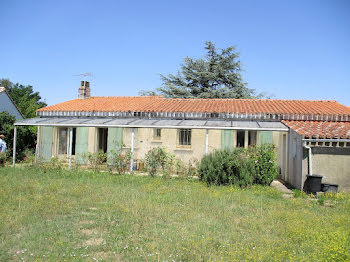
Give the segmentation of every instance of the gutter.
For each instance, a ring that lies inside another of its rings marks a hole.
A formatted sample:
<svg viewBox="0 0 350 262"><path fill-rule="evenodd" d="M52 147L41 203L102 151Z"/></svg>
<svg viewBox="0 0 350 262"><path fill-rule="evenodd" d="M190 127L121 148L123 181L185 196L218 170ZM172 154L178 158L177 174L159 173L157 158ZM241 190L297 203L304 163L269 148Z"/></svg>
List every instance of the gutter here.
<svg viewBox="0 0 350 262"><path fill-rule="evenodd" d="M350 139L302 139L302 141L307 142L350 142Z"/></svg>
<svg viewBox="0 0 350 262"><path fill-rule="evenodd" d="M264 131L277 131L286 132L289 130L286 128L261 128L239 127L232 127L212 126L194 126L188 125L184 126L178 125L180 126L174 125L150 125L152 124L145 125L129 124L131 125L123 124L114 125L102 124L78 124L60 123L54 124L46 123L48 124L42 123L23 123L17 122L13 125L18 126L43 126L66 127L114 127L137 128L156 128L175 129L179 128L188 129L220 129L231 130L241 130Z"/></svg>

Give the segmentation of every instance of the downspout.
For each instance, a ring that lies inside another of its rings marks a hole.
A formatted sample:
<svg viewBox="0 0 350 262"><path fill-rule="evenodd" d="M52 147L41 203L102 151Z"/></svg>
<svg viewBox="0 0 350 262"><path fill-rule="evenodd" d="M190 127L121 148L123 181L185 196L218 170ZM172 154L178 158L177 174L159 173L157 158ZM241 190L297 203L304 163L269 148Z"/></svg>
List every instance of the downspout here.
<svg viewBox="0 0 350 262"><path fill-rule="evenodd" d="M73 129L74 128L70 127L69 132L69 169L71 169L72 163L72 153L73 137Z"/></svg>
<svg viewBox="0 0 350 262"><path fill-rule="evenodd" d="M310 175L314 174L312 172L312 150L310 146L307 146L306 142L304 141L303 147L306 149L308 149L308 161L309 175Z"/></svg>
<svg viewBox="0 0 350 262"><path fill-rule="evenodd" d="M131 131L131 152L130 167L130 172L134 171L133 170L134 160L134 131L135 133L134 128L132 128Z"/></svg>
<svg viewBox="0 0 350 262"><path fill-rule="evenodd" d="M210 130L206 129L206 133L205 148L205 155L208 155L208 151L209 137L209 131Z"/></svg>

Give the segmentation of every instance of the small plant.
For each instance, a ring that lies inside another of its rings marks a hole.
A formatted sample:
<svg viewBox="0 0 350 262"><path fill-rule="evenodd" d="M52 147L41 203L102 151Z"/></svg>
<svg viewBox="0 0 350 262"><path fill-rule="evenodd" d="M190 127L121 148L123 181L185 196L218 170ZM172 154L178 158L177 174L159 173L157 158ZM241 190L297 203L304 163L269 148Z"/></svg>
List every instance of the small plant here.
<svg viewBox="0 0 350 262"><path fill-rule="evenodd" d="M146 169L152 177L156 174L158 168L162 168L163 172L164 170L169 157L169 155L164 148L159 147L155 147L148 151L146 155L144 160Z"/></svg>
<svg viewBox="0 0 350 262"><path fill-rule="evenodd" d="M28 149L27 148L24 152L24 157L22 162L26 164L30 164L28 165L33 166L35 163L35 155L32 150Z"/></svg>
<svg viewBox="0 0 350 262"><path fill-rule="evenodd" d="M318 204L323 206L325 203L326 198L324 194L321 194L317 196L317 202Z"/></svg>
<svg viewBox="0 0 350 262"><path fill-rule="evenodd" d="M62 161L56 156L52 156L54 157L51 157L49 162L43 164L43 169L46 171L61 171L63 167Z"/></svg>
<svg viewBox="0 0 350 262"><path fill-rule="evenodd" d="M122 152L122 150L118 150L118 151L113 150L108 153L108 163L111 167L116 169L117 173L120 174L124 173L128 168L130 164L131 156L131 151L129 150L125 151L127 152Z"/></svg>
<svg viewBox="0 0 350 262"><path fill-rule="evenodd" d="M294 197L297 198L306 198L307 196L307 194L303 191L296 189L292 189L292 190L294 193Z"/></svg>
<svg viewBox="0 0 350 262"><path fill-rule="evenodd" d="M84 162L86 162L85 158L87 161L90 167L95 171L96 171L106 162L107 158L107 154L105 153L101 150L97 151L99 152L83 154L82 153L81 157Z"/></svg>

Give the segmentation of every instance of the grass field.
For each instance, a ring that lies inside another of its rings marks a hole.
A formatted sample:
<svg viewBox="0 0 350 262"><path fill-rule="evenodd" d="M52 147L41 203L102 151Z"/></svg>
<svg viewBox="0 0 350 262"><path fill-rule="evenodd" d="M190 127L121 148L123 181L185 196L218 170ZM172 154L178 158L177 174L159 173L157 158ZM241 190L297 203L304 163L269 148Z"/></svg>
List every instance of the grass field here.
<svg viewBox="0 0 350 262"><path fill-rule="evenodd" d="M208 187L199 181L180 179L170 179L127 175L119 176L107 173L95 173L87 171L52 171L30 168L0 168L0 261L7 261L138 261L275 261L350 261L350 197L346 194L339 194L330 201L331 205L320 205L320 201L313 201L308 197L286 199L272 188L256 186L245 189L234 187Z"/></svg>

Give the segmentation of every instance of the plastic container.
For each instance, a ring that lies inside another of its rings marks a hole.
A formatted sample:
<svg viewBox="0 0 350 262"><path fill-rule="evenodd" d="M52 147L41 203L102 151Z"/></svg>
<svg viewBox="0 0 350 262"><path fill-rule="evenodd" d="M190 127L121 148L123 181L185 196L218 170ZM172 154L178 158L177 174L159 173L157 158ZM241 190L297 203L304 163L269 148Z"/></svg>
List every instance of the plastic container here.
<svg viewBox="0 0 350 262"><path fill-rule="evenodd" d="M322 183L322 189L321 187L322 192L338 192L338 185L336 184L327 184Z"/></svg>
<svg viewBox="0 0 350 262"><path fill-rule="evenodd" d="M312 175L308 175L306 176L307 178L304 184L304 191L306 191L308 193L313 193L320 192L322 188L322 183L321 183L323 176L319 175L313 174Z"/></svg>

